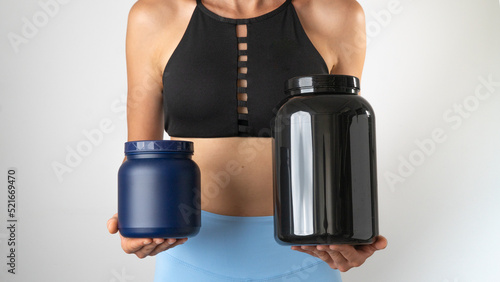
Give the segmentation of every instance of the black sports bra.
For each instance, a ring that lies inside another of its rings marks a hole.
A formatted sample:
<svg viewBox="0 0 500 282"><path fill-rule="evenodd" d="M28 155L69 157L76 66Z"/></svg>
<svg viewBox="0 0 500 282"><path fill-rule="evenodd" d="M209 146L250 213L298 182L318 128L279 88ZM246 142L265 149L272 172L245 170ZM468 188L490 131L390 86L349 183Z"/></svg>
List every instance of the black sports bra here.
<svg viewBox="0 0 500 282"><path fill-rule="evenodd" d="M166 65L163 76L163 101L166 132L172 137L242 137L271 137L270 123L273 116L273 108L285 97L284 84L287 79L300 75L323 74L329 73L326 63L308 38L300 23L294 7L289 0L274 10L261 16L248 19L232 19L219 16L207 9L201 2L197 0L197 4L184 35ZM236 25L246 25L247 37L236 37Z"/></svg>

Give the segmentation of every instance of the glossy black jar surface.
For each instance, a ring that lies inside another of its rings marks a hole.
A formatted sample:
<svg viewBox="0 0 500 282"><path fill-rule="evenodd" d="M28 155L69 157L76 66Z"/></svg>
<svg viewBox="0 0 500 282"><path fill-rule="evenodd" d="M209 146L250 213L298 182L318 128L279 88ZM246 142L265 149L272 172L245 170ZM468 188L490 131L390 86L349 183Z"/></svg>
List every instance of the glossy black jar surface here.
<svg viewBox="0 0 500 282"><path fill-rule="evenodd" d="M274 222L275 238L278 243L284 245L355 244L370 244L378 234L377 180L376 169L375 120L373 109L367 101L359 95L359 80L352 76L328 75L309 76L292 78L286 82L287 98L278 105L272 126L273 132Z"/></svg>

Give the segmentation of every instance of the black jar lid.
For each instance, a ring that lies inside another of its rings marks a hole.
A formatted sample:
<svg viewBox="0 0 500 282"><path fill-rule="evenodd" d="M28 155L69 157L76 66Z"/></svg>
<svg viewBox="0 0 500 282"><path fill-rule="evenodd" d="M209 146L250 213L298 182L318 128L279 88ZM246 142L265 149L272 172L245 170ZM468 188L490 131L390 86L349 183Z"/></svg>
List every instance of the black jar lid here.
<svg viewBox="0 0 500 282"><path fill-rule="evenodd" d="M313 93L327 93L350 94L358 94L360 90L360 83L358 78L354 76L342 75L321 74L319 75L311 75L294 77L286 81L285 86L285 93L288 95L297 95Z"/></svg>
<svg viewBox="0 0 500 282"><path fill-rule="evenodd" d="M189 141L171 140L142 140L140 141L135 141L125 142L125 154L151 153L173 152L182 153L186 153L193 154L193 142Z"/></svg>

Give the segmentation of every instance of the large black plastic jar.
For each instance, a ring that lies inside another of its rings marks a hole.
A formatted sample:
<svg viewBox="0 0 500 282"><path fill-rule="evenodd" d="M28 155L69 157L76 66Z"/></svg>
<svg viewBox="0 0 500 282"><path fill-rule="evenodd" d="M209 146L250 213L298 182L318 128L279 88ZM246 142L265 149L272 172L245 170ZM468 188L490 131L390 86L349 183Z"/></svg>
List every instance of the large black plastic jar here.
<svg viewBox="0 0 500 282"><path fill-rule="evenodd" d="M201 226L200 169L192 159L193 149L193 143L189 141L167 140L130 141L125 143L125 154L127 159L121 166L118 173L118 211L119 231L124 237L141 238L178 238L193 237L198 233Z"/></svg>
<svg viewBox="0 0 500 282"><path fill-rule="evenodd" d="M315 75L292 78L288 80L285 87L286 98L275 109L276 115L272 123L274 182L274 215L275 239L281 245L365 244L373 243L378 233L377 180L376 168L375 119L373 109L367 101L359 95L359 81L357 77L340 75Z"/></svg>

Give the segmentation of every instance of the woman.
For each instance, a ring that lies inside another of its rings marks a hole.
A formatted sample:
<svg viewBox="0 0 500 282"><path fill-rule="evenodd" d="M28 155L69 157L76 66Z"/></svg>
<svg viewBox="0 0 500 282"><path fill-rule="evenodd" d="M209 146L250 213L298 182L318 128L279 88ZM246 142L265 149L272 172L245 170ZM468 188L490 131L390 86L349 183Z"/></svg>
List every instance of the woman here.
<svg viewBox="0 0 500 282"><path fill-rule="evenodd" d="M294 76L320 73L343 74L361 77L364 62L366 42L364 12L356 0L139 0L130 10L126 43L128 82L128 140L163 140L163 129L169 134L172 140L186 140L194 142L195 153L192 159L199 165L201 172L201 191L202 227L198 235L189 239L169 239L153 238L133 239L121 237L122 247L126 253L132 253L141 258L157 255L155 281L247 281L252 280L279 281L341 281L339 273L361 265L374 251L386 248L387 240L380 235L373 244L359 247L345 245L288 247L278 245L273 239L272 151L269 126L273 108L283 97L283 81ZM109 233L117 233L117 215L108 220Z"/></svg>

